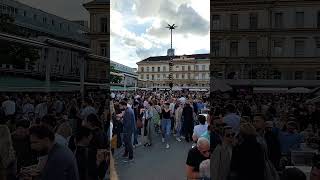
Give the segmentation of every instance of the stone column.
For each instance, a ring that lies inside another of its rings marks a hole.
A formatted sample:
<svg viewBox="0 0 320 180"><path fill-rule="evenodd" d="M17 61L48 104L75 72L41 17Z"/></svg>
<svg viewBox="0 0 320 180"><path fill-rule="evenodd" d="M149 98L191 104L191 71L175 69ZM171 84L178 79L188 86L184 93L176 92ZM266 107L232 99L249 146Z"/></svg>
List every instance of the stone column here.
<svg viewBox="0 0 320 180"><path fill-rule="evenodd" d="M82 100L84 100L84 92L85 94L84 89L85 73L85 66L86 60L84 56L85 55L81 56L83 55L79 56L80 60L80 91Z"/></svg>
<svg viewBox="0 0 320 180"><path fill-rule="evenodd" d="M54 57L55 52L55 48L45 48L45 52L47 49L47 53L45 61L46 72L45 76L46 88L46 92L49 92L50 90L50 84L51 68L51 64Z"/></svg>

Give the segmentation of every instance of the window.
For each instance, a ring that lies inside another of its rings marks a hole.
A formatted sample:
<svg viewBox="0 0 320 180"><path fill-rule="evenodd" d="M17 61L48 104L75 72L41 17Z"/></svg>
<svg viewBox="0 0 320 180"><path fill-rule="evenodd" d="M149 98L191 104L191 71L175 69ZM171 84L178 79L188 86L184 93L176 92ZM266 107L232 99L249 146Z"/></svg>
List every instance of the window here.
<svg viewBox="0 0 320 180"><path fill-rule="evenodd" d="M320 10L317 15L317 27L320 28Z"/></svg>
<svg viewBox="0 0 320 180"><path fill-rule="evenodd" d="M230 23L231 29L234 29L232 30L238 29L238 14L232 14L231 17Z"/></svg>
<svg viewBox="0 0 320 180"><path fill-rule="evenodd" d="M163 70L164 72L167 71L166 68L166 66L163 66Z"/></svg>
<svg viewBox="0 0 320 180"><path fill-rule="evenodd" d="M43 23L46 23L47 22L47 18L45 16L43 19Z"/></svg>
<svg viewBox="0 0 320 180"><path fill-rule="evenodd" d="M188 67L188 71L191 71L191 67L189 65Z"/></svg>
<svg viewBox="0 0 320 180"><path fill-rule="evenodd" d="M182 71L185 71L185 66L182 66Z"/></svg>
<svg viewBox="0 0 320 180"><path fill-rule="evenodd" d="M141 67L141 72L144 72L144 67Z"/></svg>
<svg viewBox="0 0 320 180"><path fill-rule="evenodd" d="M205 65L202 65L202 70L205 71L206 69Z"/></svg>
<svg viewBox="0 0 320 180"><path fill-rule="evenodd" d="M107 44L106 43L102 43L100 46L101 50L100 54L101 52L101 56L107 57Z"/></svg>
<svg viewBox="0 0 320 180"><path fill-rule="evenodd" d="M283 52L283 41L281 40L274 40L274 55L277 56L282 56Z"/></svg>
<svg viewBox="0 0 320 180"><path fill-rule="evenodd" d="M276 70L276 71L273 72L273 79L281 79L282 73L281 72Z"/></svg>
<svg viewBox="0 0 320 180"><path fill-rule="evenodd" d="M152 67L152 71L153 73L155 69L153 68L155 67Z"/></svg>
<svg viewBox="0 0 320 180"><path fill-rule="evenodd" d="M195 70L198 71L199 71L199 66L197 65L195 65Z"/></svg>
<svg viewBox="0 0 320 180"><path fill-rule="evenodd" d="M205 77L205 73L202 73L202 79L207 79Z"/></svg>
<svg viewBox="0 0 320 180"><path fill-rule="evenodd" d="M296 40L295 43L295 56L303 56L304 54L304 52L305 44L303 40Z"/></svg>
<svg viewBox="0 0 320 180"><path fill-rule="evenodd" d="M185 75L183 73L182 75L182 79L185 79Z"/></svg>
<svg viewBox="0 0 320 180"><path fill-rule="evenodd" d="M146 77L147 80L149 80L149 74L147 74Z"/></svg>
<svg viewBox="0 0 320 180"><path fill-rule="evenodd" d="M154 80L154 75L152 75L152 80Z"/></svg>
<svg viewBox="0 0 320 180"><path fill-rule="evenodd" d="M296 71L294 74L295 81L296 80L302 80L303 78L303 71Z"/></svg>
<svg viewBox="0 0 320 180"><path fill-rule="evenodd" d="M250 41L249 44L249 56L254 57L258 56L257 55L257 42L255 41Z"/></svg>
<svg viewBox="0 0 320 180"><path fill-rule="evenodd" d="M142 79L144 79L144 75L143 74L139 77Z"/></svg>
<svg viewBox="0 0 320 180"><path fill-rule="evenodd" d="M160 74L157 74L157 78L160 79Z"/></svg>
<svg viewBox="0 0 320 180"><path fill-rule="evenodd" d="M256 13L251 13L250 16L250 29L257 29L258 27L258 14Z"/></svg>
<svg viewBox="0 0 320 180"><path fill-rule="evenodd" d="M107 17L103 17L105 18L101 18L100 22L101 28L101 32L106 33L107 31Z"/></svg>
<svg viewBox="0 0 320 180"><path fill-rule="evenodd" d="M283 13L275 13L275 26L274 24L275 28L282 28L283 26Z"/></svg>
<svg viewBox="0 0 320 180"><path fill-rule="evenodd" d="M62 29L62 23L60 23L60 29Z"/></svg>
<svg viewBox="0 0 320 180"><path fill-rule="evenodd" d="M215 56L219 56L220 46L220 41L213 41L212 46L212 55Z"/></svg>
<svg viewBox="0 0 320 180"><path fill-rule="evenodd" d="M315 53L316 57L319 57L320 55L320 39L318 36L315 40L315 45L316 49L315 47Z"/></svg>
<svg viewBox="0 0 320 180"><path fill-rule="evenodd" d="M296 12L296 27L301 28L305 27L304 26L304 12Z"/></svg>
<svg viewBox="0 0 320 180"><path fill-rule="evenodd" d="M212 15L212 22L211 20L212 24L212 29L215 30L219 30L220 28L220 15Z"/></svg>
<svg viewBox="0 0 320 180"><path fill-rule="evenodd" d="M316 74L316 80L320 80L320 71L317 71Z"/></svg>
<svg viewBox="0 0 320 180"><path fill-rule="evenodd" d="M187 77L189 78L187 79L191 79L191 74L189 72Z"/></svg>
<svg viewBox="0 0 320 180"><path fill-rule="evenodd" d="M238 42L236 41L234 41L230 43L230 56L234 56L232 57L237 56L238 56Z"/></svg>
<svg viewBox="0 0 320 180"><path fill-rule="evenodd" d="M25 10L24 12L24 17L28 16L27 15L27 12Z"/></svg>
<svg viewBox="0 0 320 180"><path fill-rule="evenodd" d="M34 21L35 20L37 20L37 15L35 13L33 16Z"/></svg>
<svg viewBox="0 0 320 180"><path fill-rule="evenodd" d="M166 77L165 73L164 75L163 73L163 79L167 78Z"/></svg>
<svg viewBox="0 0 320 180"><path fill-rule="evenodd" d="M53 20L52 19L51 23L54 27L55 24L55 21Z"/></svg>
<svg viewBox="0 0 320 180"><path fill-rule="evenodd" d="M160 67L156 68L158 69L158 72L160 72Z"/></svg>
<svg viewBox="0 0 320 180"><path fill-rule="evenodd" d="M150 68L148 66L147 68L147 72L150 72Z"/></svg>

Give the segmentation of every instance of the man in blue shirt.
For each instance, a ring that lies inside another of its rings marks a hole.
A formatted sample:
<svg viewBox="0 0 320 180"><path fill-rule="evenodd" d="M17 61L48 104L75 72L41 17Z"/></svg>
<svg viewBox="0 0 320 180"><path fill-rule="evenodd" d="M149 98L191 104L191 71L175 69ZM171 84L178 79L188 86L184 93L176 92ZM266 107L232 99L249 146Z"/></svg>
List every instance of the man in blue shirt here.
<svg viewBox="0 0 320 180"><path fill-rule="evenodd" d="M279 131L279 128L278 131L278 135L280 144L281 152L284 155L286 155L290 153L290 150L297 150L300 148L300 144L304 142L303 136L297 132L297 123L293 121L289 121L286 126L288 130L284 131Z"/></svg>

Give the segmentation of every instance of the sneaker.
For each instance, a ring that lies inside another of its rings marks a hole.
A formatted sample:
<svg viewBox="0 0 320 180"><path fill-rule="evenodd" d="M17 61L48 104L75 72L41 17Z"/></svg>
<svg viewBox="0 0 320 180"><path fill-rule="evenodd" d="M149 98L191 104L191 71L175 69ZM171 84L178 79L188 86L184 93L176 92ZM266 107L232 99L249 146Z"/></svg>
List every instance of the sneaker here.
<svg viewBox="0 0 320 180"><path fill-rule="evenodd" d="M162 137L162 143L166 142L165 141L164 137L163 139Z"/></svg>
<svg viewBox="0 0 320 180"><path fill-rule="evenodd" d="M179 142L181 142L181 139L178 137L175 139Z"/></svg>
<svg viewBox="0 0 320 180"><path fill-rule="evenodd" d="M166 144L166 149L169 149L170 147L170 145L168 144Z"/></svg>

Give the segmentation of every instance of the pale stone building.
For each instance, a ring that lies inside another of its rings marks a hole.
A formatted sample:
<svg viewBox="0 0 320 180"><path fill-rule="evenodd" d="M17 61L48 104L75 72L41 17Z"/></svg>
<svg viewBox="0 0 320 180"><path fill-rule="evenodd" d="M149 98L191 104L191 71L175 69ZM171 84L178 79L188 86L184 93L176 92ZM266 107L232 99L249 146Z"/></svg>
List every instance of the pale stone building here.
<svg viewBox="0 0 320 180"><path fill-rule="evenodd" d="M264 1L248 0L232 0L228 1L220 0L211 1L211 37L211 76L213 81L221 80L227 84L232 86L271 87L315 87L320 85L320 1L305 0L301 1L271 0Z"/></svg>
<svg viewBox="0 0 320 180"><path fill-rule="evenodd" d="M188 55L174 56L173 61L172 75L173 83L173 89L209 89L209 83L210 75L209 67L210 65L209 54L196 54L194 55ZM138 67L138 73L139 79L143 80L145 84L142 85L143 87L159 89L168 89L170 81L169 78L169 64L170 60L168 56L157 56L153 57L150 57L141 61L137 63Z"/></svg>

